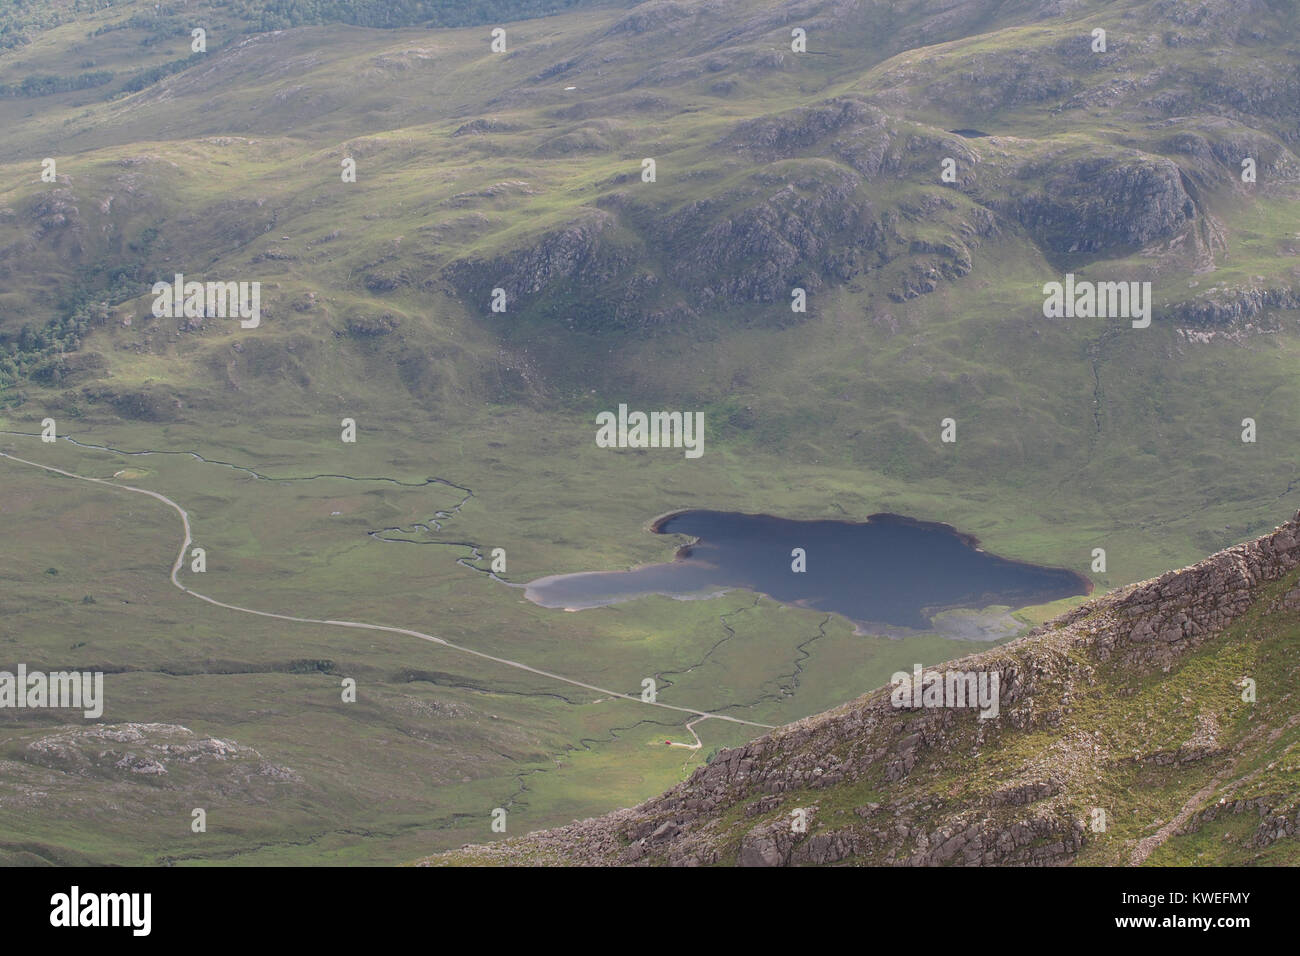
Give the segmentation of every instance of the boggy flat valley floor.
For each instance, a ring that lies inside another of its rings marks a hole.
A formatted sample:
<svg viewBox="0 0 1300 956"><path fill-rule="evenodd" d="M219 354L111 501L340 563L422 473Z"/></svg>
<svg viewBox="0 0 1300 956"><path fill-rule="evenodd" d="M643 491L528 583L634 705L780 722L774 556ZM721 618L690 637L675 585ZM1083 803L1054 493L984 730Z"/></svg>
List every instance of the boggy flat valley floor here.
<svg viewBox="0 0 1300 956"><path fill-rule="evenodd" d="M1133 496L1100 533L1096 508L1078 496L1045 495L1029 507L1022 492L961 494L939 482L889 481L855 467L805 464L716 443L703 460L595 449L588 420L490 409L454 425L404 415L401 427L361 417L358 445L340 444L335 413L227 423L222 429L65 421L61 434L118 449L187 452L252 469L264 477L181 454L135 456L0 434L0 450L90 477L130 474L129 484L167 494L190 513L195 543L208 551L206 574L181 573L182 583L228 603L284 614L406 627L595 686L638 697L647 676L663 702L774 726L818 712L886 683L891 672L969 654L973 645L931 636L901 641L858 635L844 618L776 604L743 591L692 603L656 597L572 614L537 606L457 561L505 547L509 580L667 560L681 539L643 533L646 516L694 506L856 519L884 509L952 523L1001 556L1086 569L1099 534L1113 557L1097 591L1187 562L1201 554L1200 528L1251 514L1272 522L1290 503L1236 505L1157 527L1132 518L1150 506ZM423 852L492 839L491 812L508 809L508 836L637 803L677 781L712 753L762 732L760 727L708 720L698 723L699 749L664 745L693 742L684 715L602 695L397 634L287 623L211 607L175 589L166 579L182 537L178 515L158 502L0 461L0 517L9 546L0 555L5 657L37 666L107 670L105 724L165 723L252 749L242 757L174 766L162 780L95 763L103 741L68 738L59 714L3 715L11 795L0 808L7 858L105 862L403 862ZM40 416L9 415L2 429L35 434ZM200 805L208 812L208 834L189 833L190 811ZM358 681L357 703L342 703L339 685L348 676ZM1019 614L1028 626L1075 601Z"/></svg>

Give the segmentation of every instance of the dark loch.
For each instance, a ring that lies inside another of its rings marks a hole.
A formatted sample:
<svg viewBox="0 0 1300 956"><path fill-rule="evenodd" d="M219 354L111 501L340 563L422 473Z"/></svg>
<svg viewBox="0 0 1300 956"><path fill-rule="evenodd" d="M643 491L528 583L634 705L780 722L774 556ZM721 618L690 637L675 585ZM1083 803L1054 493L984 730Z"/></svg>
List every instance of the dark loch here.
<svg viewBox="0 0 1300 956"><path fill-rule="evenodd" d="M539 579L527 585L527 597L544 606L577 609L616 603L652 593L681 598L700 597L730 589L742 589L764 594L780 602L841 614L860 625L885 624L917 630L929 629L932 615L940 610L1005 605L1015 608L1091 593L1091 581L1074 571L1009 560L980 550L976 540L946 525L879 513L862 522L830 520L805 521L709 510L691 510L668 515L651 526L655 533L685 535L697 540L679 550L674 561L625 571L570 574ZM807 572L792 572L793 549L805 551Z"/></svg>

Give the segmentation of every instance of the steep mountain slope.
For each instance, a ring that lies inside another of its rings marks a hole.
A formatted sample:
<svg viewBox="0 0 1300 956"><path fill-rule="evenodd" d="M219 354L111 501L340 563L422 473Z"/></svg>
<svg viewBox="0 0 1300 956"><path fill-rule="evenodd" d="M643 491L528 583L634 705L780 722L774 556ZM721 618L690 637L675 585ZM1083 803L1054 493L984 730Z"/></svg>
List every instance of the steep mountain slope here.
<svg viewBox="0 0 1300 956"><path fill-rule="evenodd" d="M436 863L687 864L777 865L839 862L911 865L1218 863L1300 863L1300 717L1294 704L1300 671L1300 525L1299 514L1274 532L1185 568L1090 601L1015 642L935 669L1000 675L1000 713L986 720L974 709L895 706L890 687L718 755L683 784L631 810L432 859Z"/></svg>

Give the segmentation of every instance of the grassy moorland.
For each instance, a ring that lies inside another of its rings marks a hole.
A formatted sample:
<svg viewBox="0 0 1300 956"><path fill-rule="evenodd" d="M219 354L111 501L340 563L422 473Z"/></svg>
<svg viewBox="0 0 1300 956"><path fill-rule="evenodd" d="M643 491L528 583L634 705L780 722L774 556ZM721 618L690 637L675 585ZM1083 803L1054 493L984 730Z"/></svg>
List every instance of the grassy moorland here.
<svg viewBox="0 0 1300 956"><path fill-rule="evenodd" d="M654 676L661 701L774 725L816 713L886 682L893 670L967 654L971 645L934 636L898 641L853 634L848 622L739 593L696 603L655 598L572 614L539 608L466 565L496 546L508 551L507 581L665 559L676 543L644 532L650 516L693 505L813 518L895 512L951 523L1002 555L1089 571L1094 547L1108 552L1099 591L1155 575L1272 527L1296 510L1297 352L1298 181L1291 3L1211 4L1196 23L1133 0L1048 18L1033 4L973 3L938 25L928 4L748 3L707 15L673 3L609 5L507 24L508 52L491 53L487 26L384 29L318 20L263 34L232 5L204 4L211 52L131 91L128 77L189 56L186 23L132 21L148 4L61 13L0 54L0 85L89 61L115 79L83 90L0 97L0 450L87 476L123 478L187 508L209 568L192 587L228 603L292 615L402 626L629 695ZM146 774L117 765L154 741L33 746L52 734L91 729L57 714L4 713L0 846L14 860L257 862L396 861L491 837L490 811L509 808L511 834L638 802L759 729L705 720L698 751L678 717L402 637L270 621L202 604L168 584L180 522L164 505L0 460L2 664L109 670L104 724L169 724L249 749ZM262 282L262 325L152 318L150 285L175 274ZM596 449L594 414L618 406L703 410L706 454ZM1043 318L1042 285L1065 275L1153 282L1154 321ZM1134 185L1128 203L1094 201L1111 178ZM110 450L35 439L48 416L63 436ZM1258 312L1232 312L1251 293L1278 293ZM792 27L807 28L810 54L788 52ZM1239 181L1242 153L1258 157L1258 182ZM189 833L190 809L209 809L208 834ZM1107 54L1088 50L1093 27L1109 29ZM808 313L789 310L793 287L808 289ZM358 421L356 445L338 440L343 417ZM958 158L958 182L939 182L945 156ZM938 440L945 417L958 421L956 444ZM495 286L508 289L507 312L489 309ZM355 705L339 700L347 676L359 681ZM58 182L41 182L42 158L56 159ZM1240 441L1245 417L1258 421L1258 442Z"/></svg>

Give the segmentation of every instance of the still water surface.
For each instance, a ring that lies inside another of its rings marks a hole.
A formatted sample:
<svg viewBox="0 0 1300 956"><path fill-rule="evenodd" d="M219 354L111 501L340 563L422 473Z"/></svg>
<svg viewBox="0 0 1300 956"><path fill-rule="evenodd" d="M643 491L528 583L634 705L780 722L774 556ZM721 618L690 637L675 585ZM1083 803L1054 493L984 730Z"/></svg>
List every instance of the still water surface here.
<svg viewBox="0 0 1300 956"><path fill-rule="evenodd" d="M860 625L886 624L910 629L929 630L933 613L950 608L981 608L993 605L1021 607L1091 592L1091 582L1077 572L1008 560L980 550L975 540L947 526L888 514L872 515L865 523L831 520L805 521L709 510L691 510L670 515L654 525L655 533L687 535L698 540L680 549L673 562L643 566L628 571L567 574L538 579L527 585L526 597L546 607L580 609L616 603L651 594L694 599L734 588L763 593L778 601L841 614ZM799 547L806 554L806 572L792 572L792 551Z"/></svg>

